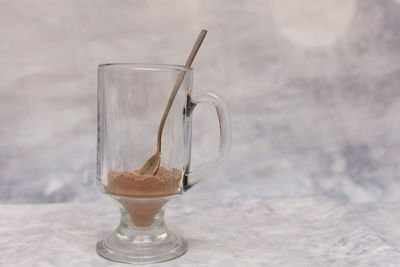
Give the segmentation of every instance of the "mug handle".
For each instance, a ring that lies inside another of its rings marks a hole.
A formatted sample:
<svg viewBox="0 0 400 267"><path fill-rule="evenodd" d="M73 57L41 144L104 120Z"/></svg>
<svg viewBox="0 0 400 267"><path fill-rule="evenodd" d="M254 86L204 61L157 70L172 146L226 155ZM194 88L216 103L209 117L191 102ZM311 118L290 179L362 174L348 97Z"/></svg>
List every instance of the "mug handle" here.
<svg viewBox="0 0 400 267"><path fill-rule="evenodd" d="M202 165L198 168L194 170L189 171L186 178L184 182L186 189L190 188L215 169L226 159L229 153L230 148L231 144L231 124L228 110L224 102L220 97L213 93L207 92L194 96L189 95L190 115L197 104L204 103L204 102L213 104L216 110L219 123L220 135L218 154L213 158L206 163Z"/></svg>

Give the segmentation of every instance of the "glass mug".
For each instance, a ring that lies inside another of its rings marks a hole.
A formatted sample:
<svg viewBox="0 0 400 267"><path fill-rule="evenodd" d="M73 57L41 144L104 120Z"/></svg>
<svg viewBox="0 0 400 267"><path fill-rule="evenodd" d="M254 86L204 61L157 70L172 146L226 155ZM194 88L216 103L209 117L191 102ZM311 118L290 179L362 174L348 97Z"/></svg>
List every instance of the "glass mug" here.
<svg viewBox="0 0 400 267"><path fill-rule="evenodd" d="M133 64L99 64L98 73L98 127L97 150L97 184L99 189L117 201L121 212L121 222L113 233L97 243L97 252L106 259L129 263L149 263L169 260L183 255L187 249L187 243L178 235L170 231L164 223L164 204L186 191L217 166L227 157L230 148L231 134L229 114L225 105L219 97L211 93L206 93L196 96L192 95L193 69L175 65ZM191 146L191 130L192 112L198 103L208 102L213 104L217 112L220 128L219 152L217 156L196 170L190 170ZM165 123L162 135L160 166L156 174L141 175L138 171L156 151L158 126L172 90L178 77L181 72L187 72L175 98Z"/></svg>

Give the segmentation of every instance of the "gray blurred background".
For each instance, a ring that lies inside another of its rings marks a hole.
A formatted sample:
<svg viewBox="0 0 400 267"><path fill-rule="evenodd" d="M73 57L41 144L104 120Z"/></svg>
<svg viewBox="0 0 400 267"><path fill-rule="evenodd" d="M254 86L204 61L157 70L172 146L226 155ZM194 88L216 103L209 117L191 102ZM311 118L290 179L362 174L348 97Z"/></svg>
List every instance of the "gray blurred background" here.
<svg viewBox="0 0 400 267"><path fill-rule="evenodd" d="M54 0L40 1L16 0L0 2L0 203L28 203L95 200L104 198L95 187L97 65L106 62L139 62L183 64L201 28L208 28L209 34L194 63L194 82L196 91L213 90L225 98L231 112L233 139L230 157L221 168L189 192L192 201L210 198L288 197L326 195L345 201L400 201L400 0L318 0L220 1L198 0L109 1L105 0L69 1ZM218 137L217 119L211 106L198 107L194 120L193 161L196 167L216 153Z"/></svg>

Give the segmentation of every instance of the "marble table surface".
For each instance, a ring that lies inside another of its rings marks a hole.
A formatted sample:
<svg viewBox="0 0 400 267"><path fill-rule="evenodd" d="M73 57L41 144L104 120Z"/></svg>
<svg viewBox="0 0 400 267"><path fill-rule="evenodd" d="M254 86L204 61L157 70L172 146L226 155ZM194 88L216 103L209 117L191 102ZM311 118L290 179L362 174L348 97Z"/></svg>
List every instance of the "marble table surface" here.
<svg viewBox="0 0 400 267"><path fill-rule="evenodd" d="M328 198L264 199L236 199L221 201L206 200L192 203L189 198L183 197L172 202L167 209L166 220L170 227L184 235L189 244L189 250L185 255L175 260L159 264L159 266L218 266L400 266L400 204L348 204ZM128 266L124 264L108 262L95 253L95 243L116 227L119 217L117 206L111 201L102 202L25 205L0 205L0 266Z"/></svg>

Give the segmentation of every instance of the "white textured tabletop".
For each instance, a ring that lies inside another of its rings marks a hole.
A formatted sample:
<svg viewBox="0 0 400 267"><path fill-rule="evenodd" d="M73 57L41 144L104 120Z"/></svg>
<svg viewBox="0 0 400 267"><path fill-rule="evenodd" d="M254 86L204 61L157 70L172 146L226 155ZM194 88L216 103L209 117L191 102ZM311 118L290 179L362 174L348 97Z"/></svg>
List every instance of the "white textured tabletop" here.
<svg viewBox="0 0 400 267"><path fill-rule="evenodd" d="M400 266L400 204L347 204L324 198L278 199L273 200L259 199L215 201L206 200L203 202L191 203L189 198L184 197L171 203L167 209L167 222L171 228L183 234L189 243L189 250L185 255L175 260L160 264L160 266L197 266L200 262L206 266L390 266ZM119 217L117 206L112 202L103 201L95 203L83 203L24 205L0 205L0 266L127 266L123 264L108 262L95 253L95 242L117 227Z"/></svg>

